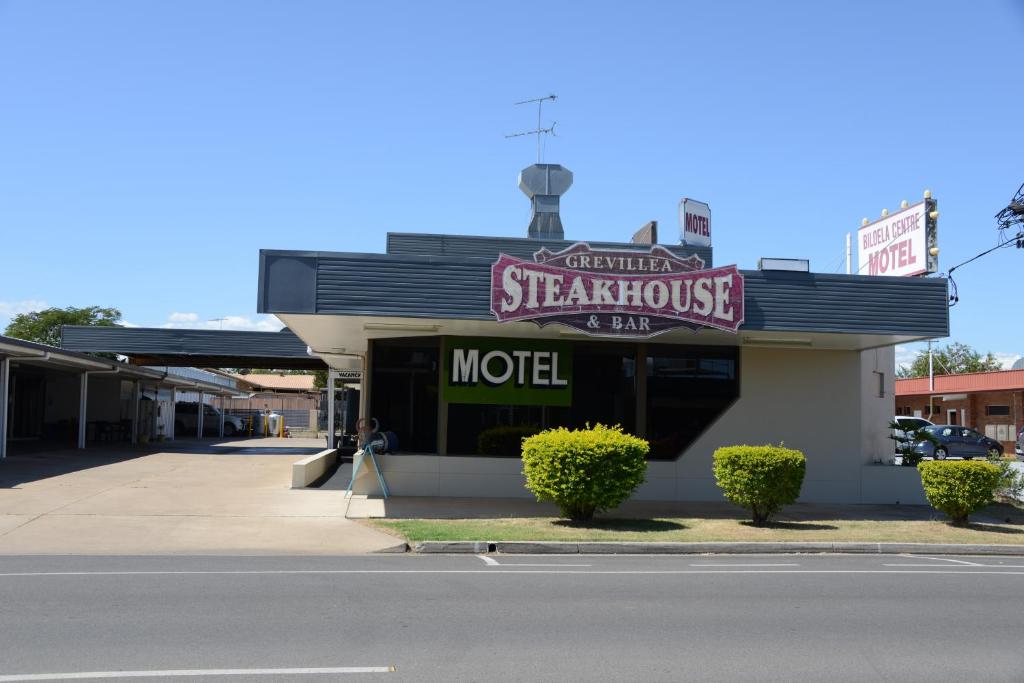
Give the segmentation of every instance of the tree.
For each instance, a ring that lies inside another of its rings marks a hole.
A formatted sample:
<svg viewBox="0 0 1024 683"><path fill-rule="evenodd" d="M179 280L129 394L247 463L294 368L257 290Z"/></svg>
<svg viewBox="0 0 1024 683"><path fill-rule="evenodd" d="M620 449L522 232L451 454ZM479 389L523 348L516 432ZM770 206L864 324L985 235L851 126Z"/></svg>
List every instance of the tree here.
<svg viewBox="0 0 1024 683"><path fill-rule="evenodd" d="M991 353L987 353L984 357L970 346L962 343L952 343L944 347L933 350L933 371L935 375L958 374L993 371L1002 370L1002 365ZM896 375L902 378L925 377L929 375L929 360L927 350L921 350L909 367L899 369Z"/></svg>
<svg viewBox="0 0 1024 683"><path fill-rule="evenodd" d="M65 308L50 308L40 311L19 314L15 316L7 326L4 333L7 336L54 346L60 346L61 325L81 325L111 327L120 325L122 314L118 309L93 306L82 308L69 307Z"/></svg>

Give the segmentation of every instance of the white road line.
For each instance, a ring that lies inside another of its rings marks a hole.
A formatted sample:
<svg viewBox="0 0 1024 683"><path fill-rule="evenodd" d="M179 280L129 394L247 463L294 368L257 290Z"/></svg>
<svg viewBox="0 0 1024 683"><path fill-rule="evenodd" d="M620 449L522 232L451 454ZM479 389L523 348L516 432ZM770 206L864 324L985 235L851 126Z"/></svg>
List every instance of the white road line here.
<svg viewBox="0 0 1024 683"><path fill-rule="evenodd" d="M801 566L797 563L702 563L698 564L689 564L690 567L792 567Z"/></svg>
<svg viewBox="0 0 1024 683"><path fill-rule="evenodd" d="M975 568L926 570L897 569L885 570L870 569L860 570L764 569L738 569L640 570L595 570L585 571L573 569L562 570L508 569L503 568L471 570L384 570L362 569L340 570L210 571L150 571L146 572L128 571L88 572L34 572L0 573L0 578L37 577L138 576L205 575L360 575L463 574L491 575L495 574L596 575L688 575L712 574L729 575L752 574L921 574L973 575L977 574L1024 575L1024 571L988 571L999 567L979 565Z"/></svg>
<svg viewBox="0 0 1024 683"><path fill-rule="evenodd" d="M551 563L507 563L507 562L500 565L506 567L591 567L591 564L573 564Z"/></svg>
<svg viewBox="0 0 1024 683"><path fill-rule="evenodd" d="M531 567L588 567L593 566L590 564L576 564L554 563L500 563L494 558L482 555L475 556L480 559L489 566Z"/></svg>
<svg viewBox="0 0 1024 683"><path fill-rule="evenodd" d="M893 563L889 564L883 564L883 566L890 567L949 567L949 565L941 564L913 563ZM970 567L964 567L965 570L969 570L972 567L999 568L1024 568L1024 565L1001 565L997 564L993 565L979 564L971 564Z"/></svg>
<svg viewBox="0 0 1024 683"><path fill-rule="evenodd" d="M906 557L916 559L924 559L929 560L949 562L963 565L974 566L985 566L978 563L948 558L913 555L908 554L903 556Z"/></svg>
<svg viewBox="0 0 1024 683"><path fill-rule="evenodd" d="M386 673L395 672L395 666L376 666L370 667L289 668L259 669L209 669L175 670L125 671L109 671L27 674L0 675L0 683L36 681L84 680L97 679L148 678L224 676L307 675L338 674Z"/></svg>

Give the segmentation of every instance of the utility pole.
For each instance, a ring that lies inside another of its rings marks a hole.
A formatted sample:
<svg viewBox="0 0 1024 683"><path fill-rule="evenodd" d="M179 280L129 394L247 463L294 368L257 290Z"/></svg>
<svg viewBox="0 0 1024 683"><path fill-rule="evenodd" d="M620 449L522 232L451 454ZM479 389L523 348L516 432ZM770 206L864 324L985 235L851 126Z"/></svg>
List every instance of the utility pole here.
<svg viewBox="0 0 1024 683"><path fill-rule="evenodd" d="M933 365L932 340L928 340L929 373L929 416L928 418L930 421L934 414L933 402L934 394L934 376Z"/></svg>

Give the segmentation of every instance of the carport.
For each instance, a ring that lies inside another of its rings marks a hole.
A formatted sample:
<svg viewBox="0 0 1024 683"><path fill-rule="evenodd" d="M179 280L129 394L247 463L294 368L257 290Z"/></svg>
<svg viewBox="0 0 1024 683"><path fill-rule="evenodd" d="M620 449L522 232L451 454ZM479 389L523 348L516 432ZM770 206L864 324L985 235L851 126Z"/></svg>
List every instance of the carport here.
<svg viewBox="0 0 1024 683"><path fill-rule="evenodd" d="M157 432L157 419L166 426L165 438L174 439L174 408L177 391L198 392L200 404L206 396L230 396L236 393L233 387L145 367L138 366L41 344L0 336L0 459L7 456L12 439L52 444L65 443L83 449L89 441L127 441L135 445L143 433ZM143 410L145 392L152 392L150 411ZM198 411L197 436L203 435L202 411ZM163 406L159 405L161 397L168 397ZM218 429L223 436L223 418Z"/></svg>
<svg viewBox="0 0 1024 683"><path fill-rule="evenodd" d="M364 401L357 389L365 385L361 358L316 352L286 327L278 332L76 326L63 326L61 342L62 347L69 350L94 353L114 353L127 356L131 364L205 368L242 368L284 370L329 370L325 357L331 360L328 386L332 387L327 405L328 434L338 431L353 433L357 402Z"/></svg>

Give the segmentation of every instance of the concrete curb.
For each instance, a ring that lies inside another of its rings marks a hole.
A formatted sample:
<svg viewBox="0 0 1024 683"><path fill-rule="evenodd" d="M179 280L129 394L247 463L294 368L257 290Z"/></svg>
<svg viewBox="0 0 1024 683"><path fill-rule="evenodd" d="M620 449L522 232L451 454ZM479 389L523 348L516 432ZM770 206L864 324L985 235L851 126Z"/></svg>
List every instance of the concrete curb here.
<svg viewBox="0 0 1024 683"><path fill-rule="evenodd" d="M372 551L373 554L396 554L409 552L410 548L408 544L403 542L397 545L384 548Z"/></svg>
<svg viewBox="0 0 1024 683"><path fill-rule="evenodd" d="M973 555L991 555L1024 556L1024 545L837 542L671 542L650 543L634 542L527 542L447 541L441 542L428 541L411 544L411 552L422 554L646 554L671 555L709 554L910 554Z"/></svg>

